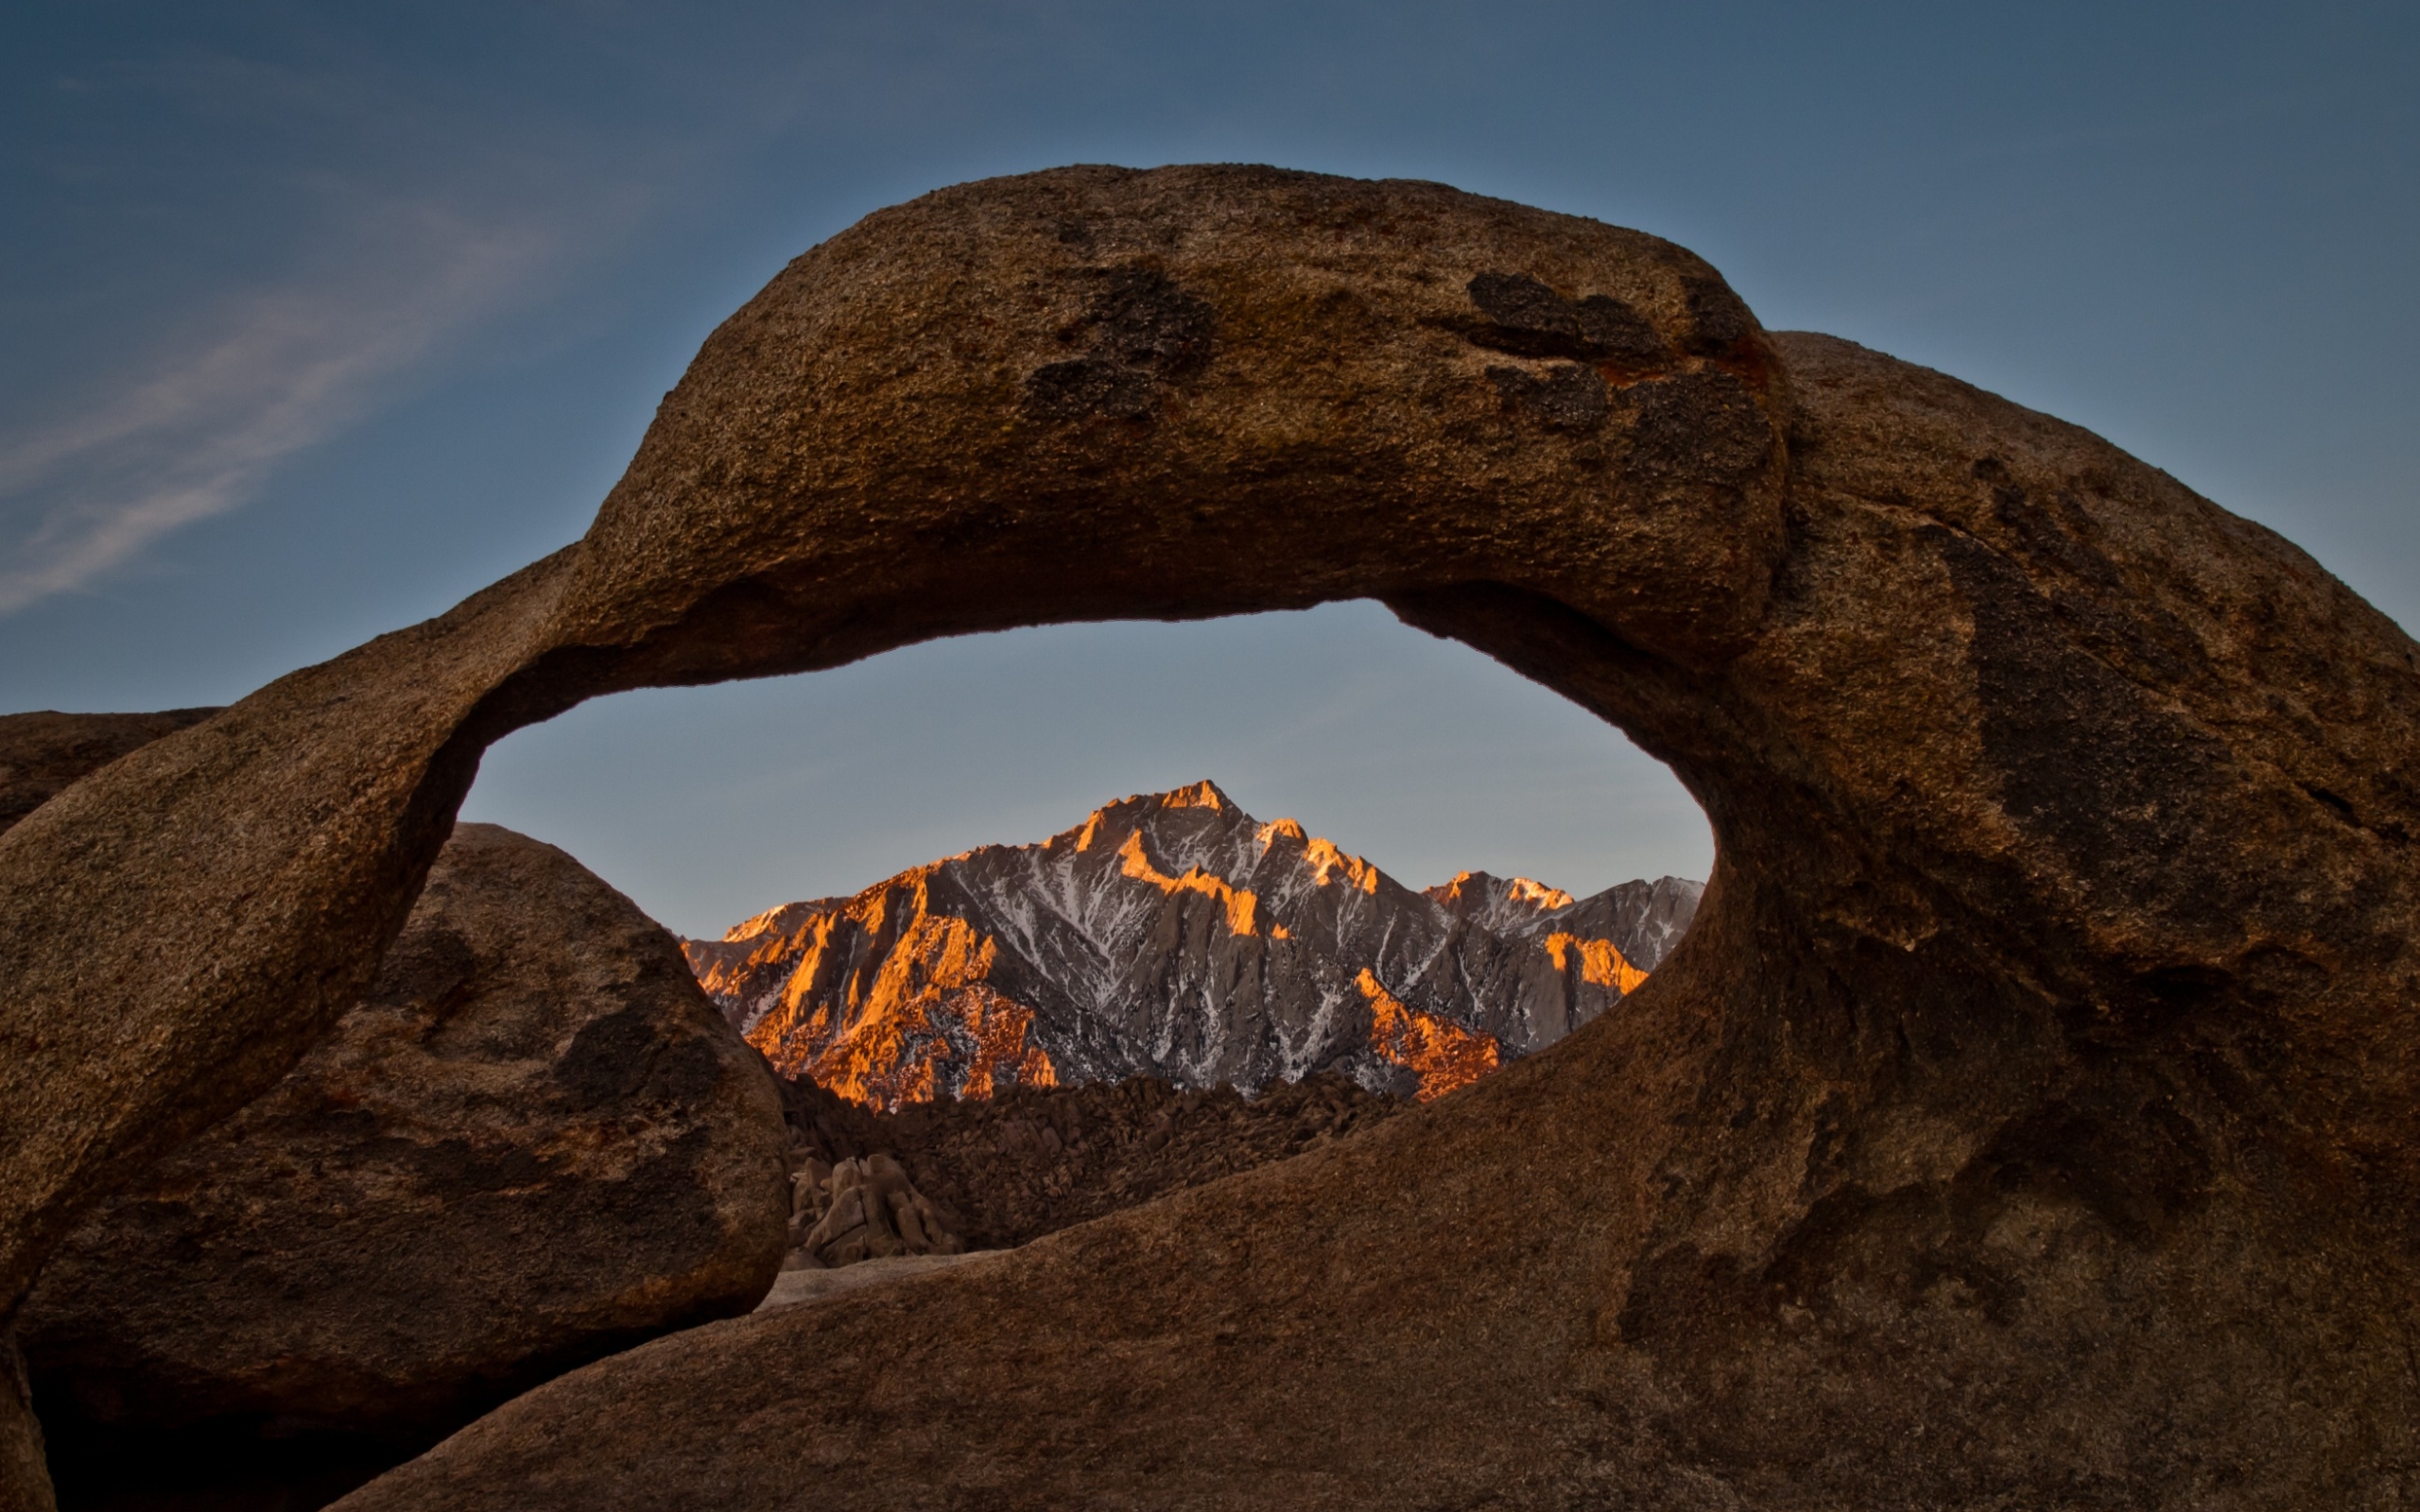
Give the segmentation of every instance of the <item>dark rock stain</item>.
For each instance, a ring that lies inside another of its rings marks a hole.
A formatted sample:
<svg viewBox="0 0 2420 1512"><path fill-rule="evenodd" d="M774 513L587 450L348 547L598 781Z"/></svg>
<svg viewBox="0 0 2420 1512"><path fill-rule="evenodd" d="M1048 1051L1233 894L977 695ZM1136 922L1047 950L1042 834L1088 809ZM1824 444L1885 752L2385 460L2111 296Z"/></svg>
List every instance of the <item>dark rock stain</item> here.
<svg viewBox="0 0 2420 1512"><path fill-rule="evenodd" d="M1991 491L1994 516L2031 557L2100 588L2122 591L2123 583L2107 558L2083 543L2093 528L2089 517L2072 497L2061 491L2045 503L2032 499L1999 458L1988 455L1976 460L1970 472Z"/></svg>
<svg viewBox="0 0 2420 1512"><path fill-rule="evenodd" d="M2007 531L2022 559L2048 571L2053 581L2046 591L2061 620L2081 644L2100 657L2155 680L2187 683L2209 675L2209 657L2201 643L2173 613L2134 593L2111 560L2091 543L2098 527L2078 500L2064 490L2038 496L2022 488L2000 458L1986 455L1973 463L1971 473L1990 490L1994 519Z"/></svg>
<svg viewBox="0 0 2420 1512"><path fill-rule="evenodd" d="M2001 809L2017 827L2049 845L2104 900L2187 924L2189 935L2251 905L2242 885L2194 841L2223 824L2206 795L2225 786L2229 756L2221 742L2172 713L2154 707L2140 686L2077 644L2053 602L2035 589L2013 560L1969 536L1937 526L1928 528L1974 620L1971 648L1984 756L1999 770Z"/></svg>
<svg viewBox="0 0 2420 1512"><path fill-rule="evenodd" d="M1621 389L1618 402L1634 416L1630 471L1640 479L1725 477L1743 484L1771 463L1773 442L1771 421L1747 384L1732 373L1713 369Z"/></svg>
<svg viewBox="0 0 2420 1512"><path fill-rule="evenodd" d="M1691 323L1688 346L1692 352L1708 355L1723 354L1754 335L1758 327L1743 301L1720 279L1696 275L1683 279L1685 298Z"/></svg>
<svg viewBox="0 0 2420 1512"><path fill-rule="evenodd" d="M700 1036L683 1036L666 1041L659 1019L632 1006L592 1022L580 1029L552 1075L574 1108L611 1109L640 1104L695 1105L711 1092L721 1079L722 1064L712 1043Z"/></svg>
<svg viewBox="0 0 2420 1512"><path fill-rule="evenodd" d="M1216 317L1210 306L1155 270L1121 267L1100 274L1100 290L1086 317L1094 331L1094 348L1098 354L1172 381L1201 371L1209 363Z"/></svg>
<svg viewBox="0 0 2420 1512"><path fill-rule="evenodd" d="M467 1003L471 985L481 963L470 941L458 931L441 924L434 924L402 934L381 964L380 971L366 1001L367 1005L380 1010L425 1013L432 1021L432 1033Z"/></svg>
<svg viewBox="0 0 2420 1512"><path fill-rule="evenodd" d="M1150 373L1101 358L1085 358L1047 365L1030 373L1026 381L1026 406L1029 412L1047 419L1073 419L1095 416L1125 420L1145 418L1149 414L1160 387Z"/></svg>
<svg viewBox="0 0 2420 1512"><path fill-rule="evenodd" d="M1098 417L1124 420L1146 420L1168 386L1204 370L1211 361L1217 317L1211 306L1155 269L1130 267L1091 270L1098 288L1082 318L1067 335L1087 335L1088 355L1038 368L1025 380L1025 408L1037 419L1066 420Z"/></svg>
<svg viewBox="0 0 2420 1512"><path fill-rule="evenodd" d="M1531 276L1490 271L1475 276L1466 287L1472 301L1492 323L1464 333L1475 345L1512 354L1536 358L1562 358L1583 363L1608 362L1632 367L1650 366L1669 356L1668 346L1645 318L1624 302L1603 293L1570 301Z"/></svg>
<svg viewBox="0 0 2420 1512"><path fill-rule="evenodd" d="M446 1194L449 1200L458 1200L459 1194L495 1192L536 1185L552 1175L549 1163L527 1149L510 1145L475 1146L467 1139L450 1138L426 1145L415 1146L410 1164L414 1174L424 1187Z"/></svg>
<svg viewBox="0 0 2420 1512"><path fill-rule="evenodd" d="M1997 1138L1984 1159L2001 1191L2032 1188L2074 1197L2118 1236L2140 1245L2206 1203L2212 1177L2212 1161L2200 1132L2155 1087L2112 1071L2093 1084L2012 1125Z"/></svg>
<svg viewBox="0 0 2420 1512"><path fill-rule="evenodd" d="M1497 389L1506 412L1528 417L1550 430L1589 431L1602 424L1610 410L1604 381L1590 368L1565 363L1550 369L1542 376L1512 367L1490 367L1485 371Z"/></svg>

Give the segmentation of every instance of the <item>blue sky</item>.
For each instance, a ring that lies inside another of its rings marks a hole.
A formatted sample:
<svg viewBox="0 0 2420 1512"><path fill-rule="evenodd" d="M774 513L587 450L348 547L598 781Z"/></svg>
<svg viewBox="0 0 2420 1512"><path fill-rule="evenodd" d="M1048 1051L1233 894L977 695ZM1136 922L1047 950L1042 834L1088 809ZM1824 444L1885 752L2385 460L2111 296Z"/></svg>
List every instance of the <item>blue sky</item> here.
<svg viewBox="0 0 2420 1512"><path fill-rule="evenodd" d="M402 6L17 4L0 30L0 709L142 709L216 701L425 615L579 534L699 340L789 257L869 211L941 184L1069 162L1257 161L1355 175L1423 177L1659 232L1709 257L1772 327L1824 329L1944 369L2096 429L2228 507L2278 528L2407 626L2420 625L2420 444L2411 352L2420 335L2420 7L2303 5L682 5L561 3ZM939 644L808 679L621 696L515 736L493 751L469 811L562 843L677 928L702 932L785 899L856 887L902 866L987 840L1036 839L1106 799L1210 775L1263 817L1290 813L1418 885L1467 866L1529 872L1575 890L1706 865L1703 821L1661 768L1552 697L1366 605L1206 625L1073 627Z"/></svg>

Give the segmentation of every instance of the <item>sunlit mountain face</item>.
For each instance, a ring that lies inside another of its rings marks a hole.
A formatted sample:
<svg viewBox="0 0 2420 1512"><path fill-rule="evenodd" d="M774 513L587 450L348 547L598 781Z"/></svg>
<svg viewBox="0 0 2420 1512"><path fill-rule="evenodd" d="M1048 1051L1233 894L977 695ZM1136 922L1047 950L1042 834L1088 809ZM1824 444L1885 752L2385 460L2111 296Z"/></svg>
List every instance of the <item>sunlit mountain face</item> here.
<svg viewBox="0 0 2420 1512"><path fill-rule="evenodd" d="M1122 799L1039 845L986 847L904 872L851 897L786 903L733 927L722 939L683 941L692 970L725 1014L783 1072L873 1107L1148 1074L1197 1089L1230 1083L1246 1091L1324 1070L1342 1073L1372 1091L1433 1099L1557 1040L1632 992L1685 933L1703 887L1680 879L1627 883L1582 900L1532 881L1470 872L1419 893L1288 818L1261 823L1209 782Z"/></svg>

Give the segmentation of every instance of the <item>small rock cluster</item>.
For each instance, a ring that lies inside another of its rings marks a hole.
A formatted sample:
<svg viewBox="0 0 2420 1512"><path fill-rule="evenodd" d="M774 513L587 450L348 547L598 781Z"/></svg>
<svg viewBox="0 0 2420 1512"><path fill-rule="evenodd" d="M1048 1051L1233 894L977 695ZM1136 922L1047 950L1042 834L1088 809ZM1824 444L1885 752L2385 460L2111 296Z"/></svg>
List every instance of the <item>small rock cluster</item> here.
<svg viewBox="0 0 2420 1512"><path fill-rule="evenodd" d="M912 1255L956 1255L966 1248L931 1202L913 1186L897 1161L887 1154L841 1160L836 1166L806 1153L802 1143L793 1149L804 1158L793 1177L793 1212L789 1228L792 1246L783 1268L831 1268L865 1261Z"/></svg>
<svg viewBox="0 0 2420 1512"><path fill-rule="evenodd" d="M1296 1083L1274 1083L1250 1100L1229 1087L1186 1091L1149 1076L1064 1088L1018 1089L993 1099L914 1104L892 1114L873 1111L804 1080L784 1082L797 1197L791 1265L842 1264L875 1256L1011 1247L1084 1221L1322 1146L1383 1120L1406 1105L1339 1075L1322 1074ZM850 1207L841 1196L844 1181L868 1194ZM907 1229L908 1211L925 1239L921 1247Z"/></svg>

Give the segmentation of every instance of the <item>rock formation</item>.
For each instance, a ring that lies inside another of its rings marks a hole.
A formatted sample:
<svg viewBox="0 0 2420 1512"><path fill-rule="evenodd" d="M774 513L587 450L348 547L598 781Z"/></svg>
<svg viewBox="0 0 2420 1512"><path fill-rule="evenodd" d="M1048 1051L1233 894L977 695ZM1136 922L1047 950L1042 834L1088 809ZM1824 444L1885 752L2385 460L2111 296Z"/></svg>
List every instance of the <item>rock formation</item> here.
<svg viewBox="0 0 2420 1512"><path fill-rule="evenodd" d="M853 897L787 904L683 948L710 995L777 1067L877 1107L1042 1086L1158 1076L1190 1088L1259 1087L1331 1070L1388 1093L1433 1098L1568 1033L1642 982L1685 929L1702 888L1678 879L1625 884L1582 902L1530 881L1469 874L1420 895L1288 818L1261 824L1209 783L1124 799L1038 846L988 846L903 873Z"/></svg>
<svg viewBox="0 0 2420 1512"><path fill-rule="evenodd" d="M1184 1090L1151 1077L1047 1089L1015 1088L985 1100L917 1102L890 1114L866 1108L804 1080L784 1083L802 1194L841 1162L892 1158L918 1195L927 1197L944 1233L971 1249L1006 1248L1207 1182L1321 1148L1376 1125L1406 1106L1336 1074L1321 1074L1298 1083L1274 1083L1249 1100L1231 1088ZM802 1201L802 1210L821 1216L821 1207Z"/></svg>
<svg viewBox="0 0 2420 1512"><path fill-rule="evenodd" d="M216 708L194 708L147 713L68 713L47 711L0 716L0 831L6 831L48 799L92 771L156 739L217 713Z"/></svg>
<svg viewBox="0 0 2420 1512"><path fill-rule="evenodd" d="M88 1503L130 1475L194 1496L219 1481L290 1482L299 1465L384 1468L539 1380L670 1330L751 1310L772 1281L787 1211L781 1106L761 1065L702 1000L667 933L561 850L490 825L458 826L368 996L278 1086L95 1208L55 1254L16 1321L56 1454Z"/></svg>
<svg viewBox="0 0 2420 1512"><path fill-rule="evenodd" d="M863 1262L909 1256L960 1254L967 1248L891 1156L878 1153L862 1160L843 1160L837 1165L804 1171L793 1181L793 1257L801 1265L832 1269Z"/></svg>
<svg viewBox="0 0 2420 1512"><path fill-rule="evenodd" d="M856 1505L2360 1506L2413 1500L2419 1438L2420 1028L2420 647L2290 545L2083 431L1842 341L1768 335L1703 262L1651 237L1421 184L1198 166L1072 169L951 189L873 215L802 257L707 341L584 540L432 621L291 676L75 783L0 839L0 1296L18 1297L84 1210L200 1127L267 1090L370 984L489 742L600 692L825 667L924 638L1053 620L1215 615L1364 595L1484 650L1621 726L1704 802L1719 856L1690 934L1618 1013L1366 1135L929 1275L665 1338L538 1387L349 1498L351 1507L558 1506L791 1505L809 1483L845 1485Z"/></svg>
<svg viewBox="0 0 2420 1512"><path fill-rule="evenodd" d="M1011 1246L1212 1180L1326 1146L1397 1111L1401 1104L1332 1073L1272 1086L1250 1100L1231 1086L1185 1091L1152 1077L1047 1088L1018 1087L977 1100L939 1099L876 1111L804 1079L782 1082L791 1141L792 1212L785 1270L842 1268L904 1258L946 1257ZM812 1289L794 1287L783 1304L805 1299Z"/></svg>

